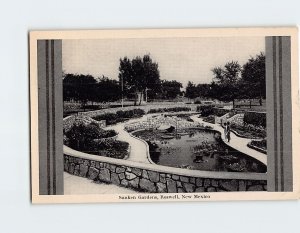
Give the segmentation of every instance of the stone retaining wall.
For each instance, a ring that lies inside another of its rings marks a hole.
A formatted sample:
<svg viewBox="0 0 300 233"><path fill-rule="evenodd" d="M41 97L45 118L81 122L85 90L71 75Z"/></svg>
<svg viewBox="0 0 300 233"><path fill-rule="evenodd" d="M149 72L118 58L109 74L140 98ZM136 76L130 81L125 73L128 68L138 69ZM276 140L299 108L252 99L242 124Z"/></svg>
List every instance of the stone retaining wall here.
<svg viewBox="0 0 300 233"><path fill-rule="evenodd" d="M140 168L132 166L116 164L108 162L103 162L85 158L81 158L74 156L64 154L64 170L73 175L87 178L94 181L101 182L110 183L128 188L134 189L140 191L152 193L174 193L197 192L213 192L236 191L266 191L267 180L235 179L212 178L182 175L170 172L165 172L152 170L145 168Z"/></svg>

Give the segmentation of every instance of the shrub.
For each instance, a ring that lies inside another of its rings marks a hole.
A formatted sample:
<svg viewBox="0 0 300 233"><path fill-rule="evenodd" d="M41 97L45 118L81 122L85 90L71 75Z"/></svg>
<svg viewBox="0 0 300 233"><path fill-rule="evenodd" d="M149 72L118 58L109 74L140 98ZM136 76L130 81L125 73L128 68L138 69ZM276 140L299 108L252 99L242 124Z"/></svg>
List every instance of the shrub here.
<svg viewBox="0 0 300 233"><path fill-rule="evenodd" d="M203 118L203 121L210 123L215 124L215 117L213 115L209 115L209 116Z"/></svg>
<svg viewBox="0 0 300 233"><path fill-rule="evenodd" d="M229 109L219 108L214 108L213 111L214 115L218 117L220 117L228 113L229 112L231 111Z"/></svg>
<svg viewBox="0 0 300 233"><path fill-rule="evenodd" d="M246 112L244 116L244 123L246 124L250 124L256 126L260 126L265 128L266 126L266 113L254 112Z"/></svg>
<svg viewBox="0 0 300 233"><path fill-rule="evenodd" d="M250 125L252 124L246 124L243 126L237 124L231 123L230 127L238 133L245 137L253 138L265 138L266 136L266 129L260 126Z"/></svg>
<svg viewBox="0 0 300 233"><path fill-rule="evenodd" d="M251 145L255 146L264 150L267 150L267 140L265 139L258 141L251 141L250 144Z"/></svg>
<svg viewBox="0 0 300 233"><path fill-rule="evenodd" d="M199 105L201 106L197 106L197 112L201 112L200 113L202 117L206 117L210 115L213 115L214 113L214 105Z"/></svg>
<svg viewBox="0 0 300 233"><path fill-rule="evenodd" d="M99 154L106 157L110 157L119 159L123 159L128 153L129 144L127 142L110 139L105 139L107 140L102 140L95 143L94 142L93 153Z"/></svg>
<svg viewBox="0 0 300 233"><path fill-rule="evenodd" d="M70 130L65 133L66 139L65 141L69 143L67 144L72 148L78 150L84 151L89 150L94 146L94 139L98 139L112 137L118 134L113 130L107 130L101 129L98 125L94 124L85 125L81 123L77 125L76 124L72 126Z"/></svg>
<svg viewBox="0 0 300 233"><path fill-rule="evenodd" d="M176 112L187 111L191 111L191 108L189 107L175 107L171 108L165 108L151 109L147 112L150 113L156 113L171 112Z"/></svg>
<svg viewBox="0 0 300 233"><path fill-rule="evenodd" d="M98 121L102 120L106 120L106 124L109 125L115 124L119 122L122 122L128 119L136 117L140 117L144 115L145 113L145 111L141 109L135 109L131 110L125 110L127 111L120 110L115 113L108 113L102 114L94 117L92 118Z"/></svg>
<svg viewBox="0 0 300 233"><path fill-rule="evenodd" d="M92 118L98 121L105 120L106 120L106 124L108 125L117 123L118 122L118 118L117 114L113 113L104 113L106 114L102 114L94 117Z"/></svg>

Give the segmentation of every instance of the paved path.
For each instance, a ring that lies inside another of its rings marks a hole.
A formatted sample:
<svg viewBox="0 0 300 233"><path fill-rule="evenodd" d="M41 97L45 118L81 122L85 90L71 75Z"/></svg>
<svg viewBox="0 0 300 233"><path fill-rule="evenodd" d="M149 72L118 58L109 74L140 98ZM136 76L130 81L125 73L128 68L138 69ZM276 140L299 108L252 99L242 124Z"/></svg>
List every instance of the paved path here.
<svg viewBox="0 0 300 233"><path fill-rule="evenodd" d="M210 126L215 130L219 131L224 142L229 146L241 152L250 156L267 165L267 155L263 153L259 152L248 147L247 144L253 139L242 138L237 136L233 133L231 133L231 139L228 143L225 139L224 130L221 126L217 124L213 124L206 122L205 122L200 118L197 117L200 115L195 115L190 117L195 121L203 124L204 125Z"/></svg>
<svg viewBox="0 0 300 233"><path fill-rule="evenodd" d="M131 194L138 193L135 191L130 189L117 186L112 184L98 183L88 179L68 174L68 173L64 172L64 195L72 195L93 194Z"/></svg>
<svg viewBox="0 0 300 233"><path fill-rule="evenodd" d="M118 133L117 140L128 142L131 148L130 147L130 154L127 160L144 163L150 163L148 159L146 151L147 147L145 143L138 139L134 138L126 131L124 129L125 124L138 121L145 121L147 116L146 115L138 119L133 119L126 122L115 124L117 125L110 126L105 129L112 129L116 131Z"/></svg>

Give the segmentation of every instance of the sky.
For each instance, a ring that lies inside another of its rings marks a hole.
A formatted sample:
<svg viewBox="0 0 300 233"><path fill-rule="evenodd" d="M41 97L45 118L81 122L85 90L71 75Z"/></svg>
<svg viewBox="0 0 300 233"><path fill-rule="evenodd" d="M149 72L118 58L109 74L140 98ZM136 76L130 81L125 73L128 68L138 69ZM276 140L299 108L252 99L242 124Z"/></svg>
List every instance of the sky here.
<svg viewBox="0 0 300 233"><path fill-rule="evenodd" d="M261 52L265 52L265 37L227 37L201 38L169 38L125 39L106 39L84 40L63 40L62 44L63 48L62 56L63 62L63 72L68 73L89 74L98 77L104 75L112 79L118 79L118 75L119 59L125 56L132 58L149 54L154 61L158 63L161 79L172 80L176 80L180 82L185 86L189 80L196 84L203 83L211 83L213 76L211 69L217 66L224 66L225 63L233 60L239 62L242 66L251 57Z"/></svg>

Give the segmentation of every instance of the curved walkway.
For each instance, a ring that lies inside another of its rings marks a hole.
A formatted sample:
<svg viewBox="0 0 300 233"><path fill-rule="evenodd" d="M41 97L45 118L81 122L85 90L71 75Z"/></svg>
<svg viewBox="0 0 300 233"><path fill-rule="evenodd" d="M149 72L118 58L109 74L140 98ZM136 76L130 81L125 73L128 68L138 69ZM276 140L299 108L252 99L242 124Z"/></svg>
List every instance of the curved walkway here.
<svg viewBox="0 0 300 233"><path fill-rule="evenodd" d="M142 141L138 139L133 137L126 131L124 129L125 124L126 124L137 121L142 121L146 120L147 115L144 115L143 117L136 119L129 120L129 121L106 127L106 129L112 129L116 131L118 133L117 140L128 142L130 146L130 152L129 156L127 160L144 163L150 163L146 152L148 148L146 144Z"/></svg>
<svg viewBox="0 0 300 233"><path fill-rule="evenodd" d="M267 165L267 155L252 149L247 146L247 144L253 139L242 138L237 136L233 133L231 133L231 139L228 143L225 139L224 130L220 125L216 124L212 124L204 121L200 118L199 119L197 114L193 116L190 118L197 122L201 123L206 126L210 126L215 130L219 131L221 134L222 140L229 146L241 152L250 156Z"/></svg>

